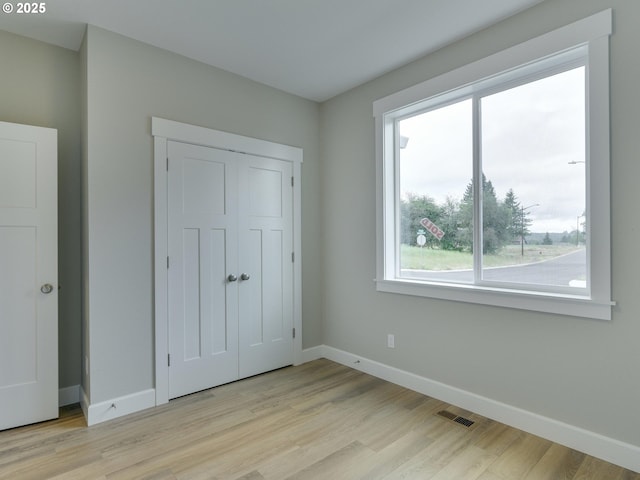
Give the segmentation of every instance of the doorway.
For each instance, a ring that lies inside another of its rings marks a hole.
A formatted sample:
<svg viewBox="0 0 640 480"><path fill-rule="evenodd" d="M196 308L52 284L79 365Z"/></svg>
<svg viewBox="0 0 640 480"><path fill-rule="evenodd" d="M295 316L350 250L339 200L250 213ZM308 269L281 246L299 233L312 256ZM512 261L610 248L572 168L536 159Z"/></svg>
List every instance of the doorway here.
<svg viewBox="0 0 640 480"><path fill-rule="evenodd" d="M155 271L156 405L175 397L291 364L301 363L300 214L300 175L302 156L301 149L153 117L155 192Z"/></svg>

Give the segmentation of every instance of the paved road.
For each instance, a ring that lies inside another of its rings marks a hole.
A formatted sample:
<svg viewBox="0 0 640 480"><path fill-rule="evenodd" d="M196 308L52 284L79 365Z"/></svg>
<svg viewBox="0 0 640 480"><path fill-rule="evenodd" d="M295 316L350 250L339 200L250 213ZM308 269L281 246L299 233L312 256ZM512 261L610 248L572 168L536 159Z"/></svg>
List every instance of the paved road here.
<svg viewBox="0 0 640 480"><path fill-rule="evenodd" d="M586 279L586 249L582 250L548 260L520 266L489 268L484 269L484 280L515 282L544 285L568 286L573 281ZM444 272L433 272L421 270L402 270L403 277L408 278L464 282L473 282L473 274L471 270Z"/></svg>

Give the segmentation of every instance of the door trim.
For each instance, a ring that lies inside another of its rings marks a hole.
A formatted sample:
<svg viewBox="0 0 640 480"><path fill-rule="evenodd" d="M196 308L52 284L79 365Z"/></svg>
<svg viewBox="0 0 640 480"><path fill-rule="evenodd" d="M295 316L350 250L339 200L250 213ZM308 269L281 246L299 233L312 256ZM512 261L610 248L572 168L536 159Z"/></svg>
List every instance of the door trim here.
<svg viewBox="0 0 640 480"><path fill-rule="evenodd" d="M168 236L167 144L170 140L282 160L292 163L294 183L293 190L293 245L295 256L293 279L294 286L293 297L293 322L296 334L293 340L293 365L303 364L302 345L301 237L301 166L303 159L303 149L221 131L160 118L151 117L151 129L154 140L154 284L155 366L155 396L156 406L169 402L168 372L168 275L167 268L168 246L167 240Z"/></svg>

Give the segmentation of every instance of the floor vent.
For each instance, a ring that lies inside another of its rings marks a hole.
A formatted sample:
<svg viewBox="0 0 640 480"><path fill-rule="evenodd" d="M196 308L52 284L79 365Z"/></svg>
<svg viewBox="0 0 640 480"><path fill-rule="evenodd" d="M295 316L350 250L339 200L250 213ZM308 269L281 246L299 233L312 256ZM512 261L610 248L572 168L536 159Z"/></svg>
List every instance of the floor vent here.
<svg viewBox="0 0 640 480"><path fill-rule="evenodd" d="M459 424L464 426L468 428L472 426L475 422L466 418L457 415L445 410L440 411L436 414L438 415Z"/></svg>

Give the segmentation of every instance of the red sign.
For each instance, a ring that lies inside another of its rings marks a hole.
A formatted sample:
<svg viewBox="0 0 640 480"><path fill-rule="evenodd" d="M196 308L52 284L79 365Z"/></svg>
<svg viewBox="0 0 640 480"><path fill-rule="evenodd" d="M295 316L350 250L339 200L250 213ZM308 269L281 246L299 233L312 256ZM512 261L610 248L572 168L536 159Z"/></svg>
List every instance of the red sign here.
<svg viewBox="0 0 640 480"><path fill-rule="evenodd" d="M423 218L420 222L421 225L431 234L439 240L441 240L445 234L443 230L442 230L436 225L427 218Z"/></svg>

